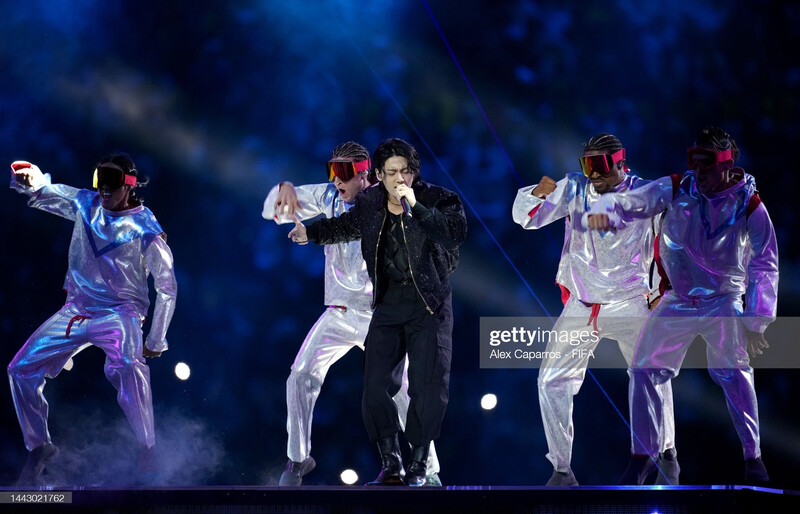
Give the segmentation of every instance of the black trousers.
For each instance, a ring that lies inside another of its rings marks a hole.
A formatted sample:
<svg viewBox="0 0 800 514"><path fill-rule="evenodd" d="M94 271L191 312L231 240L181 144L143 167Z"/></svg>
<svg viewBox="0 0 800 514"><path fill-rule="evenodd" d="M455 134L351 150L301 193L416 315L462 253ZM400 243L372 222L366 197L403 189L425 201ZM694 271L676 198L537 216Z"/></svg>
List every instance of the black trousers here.
<svg viewBox="0 0 800 514"><path fill-rule="evenodd" d="M390 286L374 312L365 342L364 373L364 386L362 400L362 415L370 440L374 442L401 431L397 409L392 399L401 387L404 357L408 354L409 364L408 376L410 401L405 433L407 441L415 446L425 446L438 436L449 398L449 382L452 346L452 294L448 295L436 313L430 314L413 284L409 286Z"/></svg>

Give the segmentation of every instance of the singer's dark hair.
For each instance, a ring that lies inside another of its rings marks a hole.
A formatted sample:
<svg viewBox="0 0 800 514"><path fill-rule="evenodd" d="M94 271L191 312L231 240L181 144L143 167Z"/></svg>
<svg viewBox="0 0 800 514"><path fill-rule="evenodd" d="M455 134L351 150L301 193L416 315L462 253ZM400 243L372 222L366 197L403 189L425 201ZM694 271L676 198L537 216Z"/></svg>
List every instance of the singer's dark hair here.
<svg viewBox="0 0 800 514"><path fill-rule="evenodd" d="M420 178L420 160L417 152L413 146L402 139L396 138L391 138L380 143L373 153L372 162L373 167L382 171L386 161L391 157L398 156L406 158L409 169L414 173L414 183Z"/></svg>

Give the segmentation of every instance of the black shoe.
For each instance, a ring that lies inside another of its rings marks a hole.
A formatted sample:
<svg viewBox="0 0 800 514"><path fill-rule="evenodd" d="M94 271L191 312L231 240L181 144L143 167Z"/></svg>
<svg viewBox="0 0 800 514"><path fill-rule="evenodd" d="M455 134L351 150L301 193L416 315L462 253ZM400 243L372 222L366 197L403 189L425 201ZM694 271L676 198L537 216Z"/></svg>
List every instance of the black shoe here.
<svg viewBox="0 0 800 514"><path fill-rule="evenodd" d="M748 485L765 485L769 483L770 479L766 469L760 457L745 460L745 473L744 482Z"/></svg>
<svg viewBox="0 0 800 514"><path fill-rule="evenodd" d="M397 486L404 485L403 478L405 475L405 471L403 467L397 433L386 437L378 441L378 447L381 455L382 467L378 477L365 485L369 486Z"/></svg>
<svg viewBox="0 0 800 514"><path fill-rule="evenodd" d="M411 455L411 462L408 467L405 479L406 485L413 487L418 487L426 485L427 462L428 452L430 447L430 443L423 446L416 446L412 448Z"/></svg>
<svg viewBox="0 0 800 514"><path fill-rule="evenodd" d="M677 453L675 448L669 448L664 452L659 454L658 463L659 470L655 481L655 485L670 485L675 486L679 485L680 466L677 460Z"/></svg>
<svg viewBox="0 0 800 514"><path fill-rule="evenodd" d="M656 469L656 465L652 458L648 456L633 455L630 460L627 467L619 481L619 485L643 485L648 476Z"/></svg>
<svg viewBox="0 0 800 514"><path fill-rule="evenodd" d="M51 443L46 443L29 452L24 466L17 480L13 485L20 486L33 486L37 485L38 481L46 466L49 460L56 456L59 452L58 448Z"/></svg>
<svg viewBox="0 0 800 514"><path fill-rule="evenodd" d="M310 456L300 463L289 460L285 469L282 473L279 482L279 486L292 486L296 487L302 485L302 477L312 471L316 465L315 460Z"/></svg>

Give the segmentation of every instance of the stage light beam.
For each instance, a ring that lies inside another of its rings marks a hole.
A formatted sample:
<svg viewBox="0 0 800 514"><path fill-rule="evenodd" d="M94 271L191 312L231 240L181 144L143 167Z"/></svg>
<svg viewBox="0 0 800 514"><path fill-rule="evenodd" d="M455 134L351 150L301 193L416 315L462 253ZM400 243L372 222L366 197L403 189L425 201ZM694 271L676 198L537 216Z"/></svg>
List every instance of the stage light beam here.
<svg viewBox="0 0 800 514"><path fill-rule="evenodd" d="M495 408L497 404L497 398L495 394L488 393L484 395L481 399L481 407L485 410L491 410Z"/></svg>

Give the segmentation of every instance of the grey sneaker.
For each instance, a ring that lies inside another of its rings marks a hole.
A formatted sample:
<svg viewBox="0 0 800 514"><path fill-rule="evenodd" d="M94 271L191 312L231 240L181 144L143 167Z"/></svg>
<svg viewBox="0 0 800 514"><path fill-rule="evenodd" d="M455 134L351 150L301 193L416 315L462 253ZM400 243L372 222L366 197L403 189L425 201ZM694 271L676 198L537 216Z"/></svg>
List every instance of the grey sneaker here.
<svg viewBox="0 0 800 514"><path fill-rule="evenodd" d="M578 486L579 484L572 471L570 467L567 472L561 472L554 470L552 475L546 484L546 486L551 487L563 487Z"/></svg>
<svg viewBox="0 0 800 514"><path fill-rule="evenodd" d="M670 485L675 486L679 485L680 466L677 460L677 453L675 448L670 448L659 455L658 462L657 464L660 471L656 475L655 485Z"/></svg>
<svg viewBox="0 0 800 514"><path fill-rule="evenodd" d="M279 482L279 486L300 486L302 483L302 477L309 473L315 468L316 464L313 458L309 456L301 463L288 460L286 468L282 473Z"/></svg>

